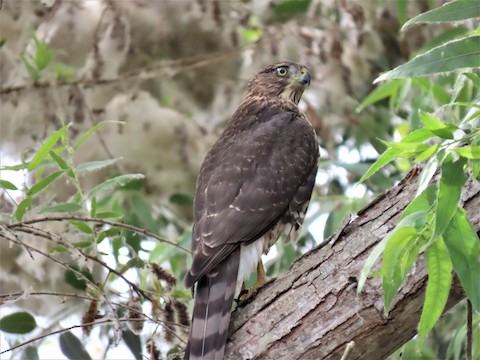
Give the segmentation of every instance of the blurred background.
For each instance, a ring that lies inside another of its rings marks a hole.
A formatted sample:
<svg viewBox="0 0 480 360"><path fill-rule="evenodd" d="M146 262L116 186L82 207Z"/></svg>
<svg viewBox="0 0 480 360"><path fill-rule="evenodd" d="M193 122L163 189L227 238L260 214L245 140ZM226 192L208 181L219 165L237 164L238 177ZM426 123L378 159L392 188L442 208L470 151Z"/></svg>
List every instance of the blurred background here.
<svg viewBox="0 0 480 360"><path fill-rule="evenodd" d="M419 126L418 109L432 110L455 85L455 77L444 76L434 83L428 80L396 82L389 96L363 107L362 100L375 89L372 81L381 73L391 69L440 42L462 36L476 24L416 26L400 34L400 26L411 17L445 3L439 0L392 1L330 0L152 0L30 1L2 0L0 14L0 152L1 178L15 184L15 188L0 190L1 219L38 219L48 215L96 217L136 226L189 249L190 244L192 204L196 177L201 161L244 96L247 83L264 66L284 59L306 64L314 77L300 104L315 129L321 145L319 171L303 234L296 245L277 243L266 259L270 277L287 270L295 259L330 236L341 223L395 183L412 167L408 160L398 160L360 185L355 184L386 147L378 139L397 140ZM60 221L40 223L46 237L24 232L21 240L51 256L31 256L25 249L0 239L0 292L4 303L0 310L2 317L19 310L32 314L36 320L35 332L23 335L1 332L0 351L38 335L97 319L112 319L112 308L123 318L125 312L141 309L152 321L142 329L116 328L114 322L94 327L91 335L79 329L46 338L0 358L59 358L88 353L91 358L142 358L139 352L154 360L156 350L165 356L183 347L189 316L185 311L192 295L181 285L191 257L187 252L140 232L116 228L105 222ZM419 349L415 346L416 355L434 359L437 353L447 357L461 352L463 310L461 304L442 320ZM140 300L126 281L101 264L52 245L54 235L64 241L105 262L152 297L154 301ZM54 150L61 159L42 159L40 170L21 166L33 158L41 144L59 129L63 129L47 152ZM73 170L72 176L55 175L55 166ZM43 188L31 191L33 184L52 175ZM393 359L410 350L400 349ZM101 289L112 304L98 294Z"/></svg>

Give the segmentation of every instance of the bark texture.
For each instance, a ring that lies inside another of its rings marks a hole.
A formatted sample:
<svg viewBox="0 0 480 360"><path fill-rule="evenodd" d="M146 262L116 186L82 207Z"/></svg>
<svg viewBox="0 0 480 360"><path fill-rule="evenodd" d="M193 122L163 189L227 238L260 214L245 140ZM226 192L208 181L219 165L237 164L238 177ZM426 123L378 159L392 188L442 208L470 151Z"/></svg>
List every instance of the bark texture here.
<svg viewBox="0 0 480 360"><path fill-rule="evenodd" d="M328 243L320 245L296 261L288 272L271 281L258 291L253 300L233 313L230 331L230 341L227 347L226 359L340 359L348 350L348 360L359 359L383 359L414 336L421 312L427 281L427 270L423 256L417 261L394 300L390 314L386 317L383 310L383 293L380 277L369 278L361 294L356 293L357 279L366 259L374 247L397 223L402 212L414 197L418 186L418 174L414 171L398 185L381 196L360 212L356 218L337 232ZM471 178L464 188L461 201L475 229L480 232L480 184ZM454 281L447 306L447 310L464 297L458 281Z"/></svg>

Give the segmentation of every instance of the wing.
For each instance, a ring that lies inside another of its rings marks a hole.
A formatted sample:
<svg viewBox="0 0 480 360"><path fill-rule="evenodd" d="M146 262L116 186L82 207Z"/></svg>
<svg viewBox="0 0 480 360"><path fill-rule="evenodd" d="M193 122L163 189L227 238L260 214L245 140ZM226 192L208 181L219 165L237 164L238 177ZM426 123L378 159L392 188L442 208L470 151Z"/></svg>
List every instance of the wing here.
<svg viewBox="0 0 480 360"><path fill-rule="evenodd" d="M297 192L307 181L316 167L318 156L318 147L314 133L306 118L296 113L288 111L269 116L265 121L261 121L263 114L255 114L255 121L252 126L252 119L244 119L244 123L250 123L250 125L227 128L205 159L197 183L194 211L195 222L192 235L193 264L186 278L186 285L190 286L217 265L240 244L254 241L268 231L288 209Z"/></svg>

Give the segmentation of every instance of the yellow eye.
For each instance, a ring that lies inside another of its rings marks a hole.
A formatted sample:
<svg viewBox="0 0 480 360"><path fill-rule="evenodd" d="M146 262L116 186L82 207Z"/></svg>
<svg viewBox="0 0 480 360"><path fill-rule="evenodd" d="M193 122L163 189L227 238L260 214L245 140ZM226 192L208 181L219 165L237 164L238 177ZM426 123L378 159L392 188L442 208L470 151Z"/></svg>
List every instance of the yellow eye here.
<svg viewBox="0 0 480 360"><path fill-rule="evenodd" d="M280 76L284 76L288 73L288 69L285 67L280 67L276 69L277 74Z"/></svg>

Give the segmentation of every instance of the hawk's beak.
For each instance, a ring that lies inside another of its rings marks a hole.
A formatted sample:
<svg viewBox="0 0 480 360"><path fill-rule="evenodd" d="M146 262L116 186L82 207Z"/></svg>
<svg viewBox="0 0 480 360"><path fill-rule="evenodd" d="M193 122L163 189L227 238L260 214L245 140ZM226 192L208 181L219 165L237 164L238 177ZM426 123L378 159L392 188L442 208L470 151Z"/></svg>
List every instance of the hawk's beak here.
<svg viewBox="0 0 480 360"><path fill-rule="evenodd" d="M311 76L307 68L306 67L302 67L301 69L301 73L299 79L298 79L301 84L304 85L310 85L311 77Z"/></svg>

